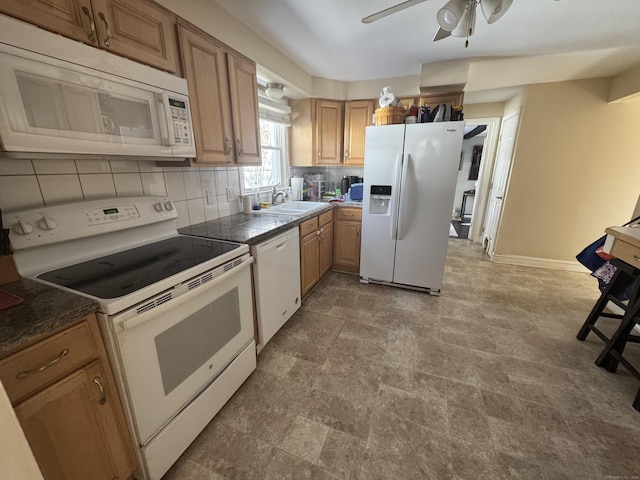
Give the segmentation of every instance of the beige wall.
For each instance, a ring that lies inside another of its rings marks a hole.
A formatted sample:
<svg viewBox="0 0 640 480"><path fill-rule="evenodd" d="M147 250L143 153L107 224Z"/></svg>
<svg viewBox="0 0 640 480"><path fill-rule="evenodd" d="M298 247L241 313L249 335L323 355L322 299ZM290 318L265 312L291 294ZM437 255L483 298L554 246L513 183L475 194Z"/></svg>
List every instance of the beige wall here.
<svg viewBox="0 0 640 480"><path fill-rule="evenodd" d="M607 103L612 79L592 79L588 80L532 85L528 87L524 95L518 136L509 187L504 208L500 234L495 248L496 254L514 255L561 260L572 260L583 247L602 234L605 227L625 223L630 217L638 199L640 171L640 137L637 133L637 127L640 123L640 102Z"/></svg>
<svg viewBox="0 0 640 480"><path fill-rule="evenodd" d="M488 103L464 105L464 116L466 121L473 123L473 119L492 117L503 117L505 109L505 104L501 102L494 102L492 103Z"/></svg>
<svg viewBox="0 0 640 480"><path fill-rule="evenodd" d="M312 92L312 77L303 70L287 57L273 47L253 31L229 14L212 0L156 0L157 2L231 47L250 58L268 70L276 73L286 79L287 86L292 87L308 95Z"/></svg>

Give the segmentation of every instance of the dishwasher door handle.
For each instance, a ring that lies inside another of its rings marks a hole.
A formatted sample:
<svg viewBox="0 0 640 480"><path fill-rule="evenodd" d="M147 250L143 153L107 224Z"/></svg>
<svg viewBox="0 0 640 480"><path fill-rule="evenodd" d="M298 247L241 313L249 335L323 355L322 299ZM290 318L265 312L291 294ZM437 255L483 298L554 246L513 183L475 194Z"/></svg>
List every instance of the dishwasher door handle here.
<svg viewBox="0 0 640 480"><path fill-rule="evenodd" d="M276 250L279 251L281 251L286 248L286 247L288 240L286 240L280 244L276 246Z"/></svg>

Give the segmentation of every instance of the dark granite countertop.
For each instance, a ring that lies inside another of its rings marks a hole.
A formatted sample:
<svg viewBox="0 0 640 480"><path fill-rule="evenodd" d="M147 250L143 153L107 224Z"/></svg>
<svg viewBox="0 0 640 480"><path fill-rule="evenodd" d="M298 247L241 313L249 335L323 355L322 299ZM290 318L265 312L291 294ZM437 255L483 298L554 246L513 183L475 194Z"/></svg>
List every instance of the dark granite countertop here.
<svg viewBox="0 0 640 480"><path fill-rule="evenodd" d="M267 209L265 212L247 214L241 213L218 219L193 225L179 229L181 234L203 237L218 240L231 241L253 245L296 226L305 221L333 208L346 207L362 207L362 202L329 203L324 207L303 216L293 216L278 214L270 214Z"/></svg>
<svg viewBox="0 0 640 480"><path fill-rule="evenodd" d="M8 355L76 323L85 316L96 311L98 307L97 303L90 299L28 279L23 279L0 286L1 290L25 299L23 303L0 310L0 358Z"/></svg>

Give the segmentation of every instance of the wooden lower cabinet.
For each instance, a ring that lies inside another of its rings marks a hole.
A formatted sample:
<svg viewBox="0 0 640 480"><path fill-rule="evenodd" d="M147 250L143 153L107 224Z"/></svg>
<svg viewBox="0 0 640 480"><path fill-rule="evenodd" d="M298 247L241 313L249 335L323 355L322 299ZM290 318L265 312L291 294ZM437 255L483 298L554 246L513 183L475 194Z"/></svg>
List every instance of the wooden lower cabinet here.
<svg viewBox="0 0 640 480"><path fill-rule="evenodd" d="M335 218L334 250L333 265L334 270L352 273L359 273L361 244L361 222L362 212L361 208L340 207L336 209Z"/></svg>
<svg viewBox="0 0 640 480"><path fill-rule="evenodd" d="M132 442L125 420L122 407L100 335L95 316L91 315L79 324L0 361L0 377L5 384L17 416L45 480L126 480L132 478L137 468ZM27 385L26 389L19 385L23 381Z"/></svg>
<svg viewBox="0 0 640 480"><path fill-rule="evenodd" d="M300 224L300 252L301 282L301 294L303 299L319 281L323 276L331 270L333 262L333 209L319 215Z"/></svg>

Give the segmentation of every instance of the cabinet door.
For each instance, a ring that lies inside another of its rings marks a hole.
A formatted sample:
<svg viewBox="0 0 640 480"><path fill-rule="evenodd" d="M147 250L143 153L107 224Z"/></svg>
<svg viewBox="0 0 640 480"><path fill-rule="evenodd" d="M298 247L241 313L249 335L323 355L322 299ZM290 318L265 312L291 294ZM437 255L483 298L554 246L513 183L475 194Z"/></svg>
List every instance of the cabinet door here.
<svg viewBox="0 0 640 480"><path fill-rule="evenodd" d="M93 12L90 0L3 0L0 4L0 12L39 26L43 28L94 46L98 46L97 35L95 31L95 23L93 19Z"/></svg>
<svg viewBox="0 0 640 480"><path fill-rule="evenodd" d="M333 222L332 222L320 227L319 242L319 279L323 276L331 269L333 262Z"/></svg>
<svg viewBox="0 0 640 480"><path fill-rule="evenodd" d="M455 92L440 94L433 94L422 96L420 99L420 106L428 106L432 109L440 104L463 105L464 92L460 91L461 92Z"/></svg>
<svg viewBox="0 0 640 480"><path fill-rule="evenodd" d="M228 52L227 56L228 64L232 114L233 120L233 130L235 138L236 156L237 163L241 165L261 165L261 158L257 90L256 67L254 63L232 54Z"/></svg>
<svg viewBox="0 0 640 480"><path fill-rule="evenodd" d="M342 102L338 101L324 100L316 100L315 118L316 120L316 134L317 164L322 165L337 165L342 163L343 110Z"/></svg>
<svg viewBox="0 0 640 480"><path fill-rule="evenodd" d="M185 75L189 90L196 150L195 164L234 164L235 149L233 144L232 125L229 98L229 88L227 76L226 53L222 46L211 37L185 24L179 23L179 35Z"/></svg>
<svg viewBox="0 0 640 480"><path fill-rule="evenodd" d="M319 257L318 238L319 236L317 231L314 231L300 239L301 271L301 295L304 297L318 281L320 277L319 272Z"/></svg>
<svg viewBox="0 0 640 480"><path fill-rule="evenodd" d="M334 263L339 266L344 268L349 271L355 273L359 272L360 258L360 235L361 227L360 223L353 222L337 221L335 224L335 240Z"/></svg>
<svg viewBox="0 0 640 480"><path fill-rule="evenodd" d="M120 405L105 371L98 360L16 406L15 411L44 477L48 480L99 480L128 479L134 472L125 448L124 432L120 429L117 414Z"/></svg>
<svg viewBox="0 0 640 480"><path fill-rule="evenodd" d="M178 72L177 38L175 28L176 21L174 16L150 2L142 0L91 0L94 7L94 19L98 32L100 46L124 56L172 73Z"/></svg>
<svg viewBox="0 0 640 480"><path fill-rule="evenodd" d="M374 105L373 101L365 100L360 101L351 101L345 103L345 112L344 119L345 123L344 136L344 165L364 165L365 141L365 136L366 126L371 125L372 116L374 111Z"/></svg>

